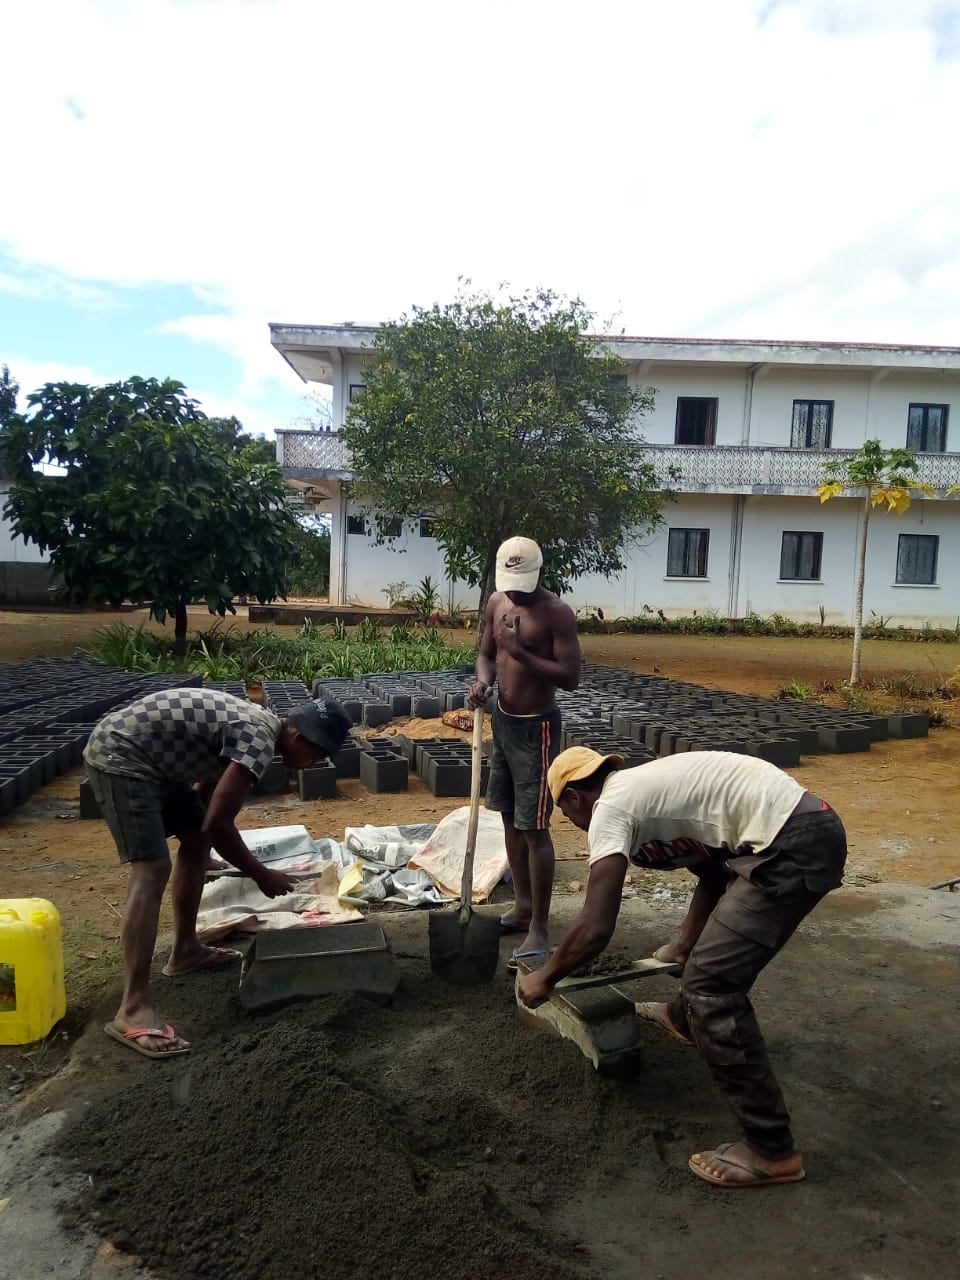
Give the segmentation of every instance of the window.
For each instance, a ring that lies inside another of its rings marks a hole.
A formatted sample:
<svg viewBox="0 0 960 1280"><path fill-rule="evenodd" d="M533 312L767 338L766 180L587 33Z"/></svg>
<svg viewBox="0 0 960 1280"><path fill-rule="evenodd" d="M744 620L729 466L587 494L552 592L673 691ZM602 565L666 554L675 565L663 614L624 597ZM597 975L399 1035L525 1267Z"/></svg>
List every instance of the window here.
<svg viewBox="0 0 960 1280"><path fill-rule="evenodd" d="M709 537L709 529L683 528L670 528L668 538L667 577L705 577L707 572Z"/></svg>
<svg viewBox="0 0 960 1280"><path fill-rule="evenodd" d="M434 519L425 517L420 519L419 526L419 536L422 538L431 538L435 537L434 526Z"/></svg>
<svg viewBox="0 0 960 1280"><path fill-rule="evenodd" d="M908 412L907 447L918 452L946 452L946 443L948 412L949 406L945 404L910 403Z"/></svg>
<svg viewBox="0 0 960 1280"><path fill-rule="evenodd" d="M380 520L380 533L383 538L390 539L394 539L400 537L403 531L403 523L401 518L390 518Z"/></svg>
<svg viewBox="0 0 960 1280"><path fill-rule="evenodd" d="M931 535L900 534L899 538L896 574L896 584L935 584L937 564L939 537Z"/></svg>
<svg viewBox="0 0 960 1280"><path fill-rule="evenodd" d="M349 387L348 402L352 402L360 396L366 389L366 384L350 384Z"/></svg>
<svg viewBox="0 0 960 1280"><path fill-rule="evenodd" d="M706 397L678 397L677 406L675 444L682 445L712 446L715 442L718 399Z"/></svg>
<svg viewBox="0 0 960 1280"><path fill-rule="evenodd" d="M820 578L823 534L818 532L785 531L782 535L780 573L780 578L788 580L816 580Z"/></svg>
<svg viewBox="0 0 960 1280"><path fill-rule="evenodd" d="M347 520L347 531L348 535L365 535L367 531L365 518L361 515L348 515Z"/></svg>
<svg viewBox="0 0 960 1280"><path fill-rule="evenodd" d="M831 441L834 401L794 400L791 437L791 448L826 449L830 447Z"/></svg>

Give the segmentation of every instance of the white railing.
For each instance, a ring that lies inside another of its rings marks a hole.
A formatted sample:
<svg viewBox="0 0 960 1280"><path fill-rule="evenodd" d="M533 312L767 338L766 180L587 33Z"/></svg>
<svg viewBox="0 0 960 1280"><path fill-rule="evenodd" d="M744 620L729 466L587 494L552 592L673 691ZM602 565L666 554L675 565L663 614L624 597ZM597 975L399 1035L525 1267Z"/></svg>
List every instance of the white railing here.
<svg viewBox="0 0 960 1280"><path fill-rule="evenodd" d="M738 445L709 447L648 445L645 451L667 486L679 492L758 493L811 494L826 478L825 463L853 455L853 450L817 450ZM305 472L350 478L351 457L339 433L280 431L280 466L299 478ZM960 453L935 454L919 453L917 479L941 491L960 482Z"/></svg>

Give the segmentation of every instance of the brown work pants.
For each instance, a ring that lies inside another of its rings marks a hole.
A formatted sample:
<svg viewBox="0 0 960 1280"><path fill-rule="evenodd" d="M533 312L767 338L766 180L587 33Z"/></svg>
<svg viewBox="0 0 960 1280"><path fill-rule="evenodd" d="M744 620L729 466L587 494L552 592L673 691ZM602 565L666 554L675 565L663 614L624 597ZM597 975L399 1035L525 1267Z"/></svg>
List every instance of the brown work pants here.
<svg viewBox="0 0 960 1280"><path fill-rule="evenodd" d="M669 1015L675 1026L693 1039L715 1082L742 1127L748 1145L759 1154L775 1160L794 1152L790 1118L748 995L756 979L830 887L840 882L847 847L842 825L831 809L823 813L804 813L791 817L771 847L772 857L763 861L754 880L734 875L692 951L683 971L679 996L669 1003Z"/></svg>

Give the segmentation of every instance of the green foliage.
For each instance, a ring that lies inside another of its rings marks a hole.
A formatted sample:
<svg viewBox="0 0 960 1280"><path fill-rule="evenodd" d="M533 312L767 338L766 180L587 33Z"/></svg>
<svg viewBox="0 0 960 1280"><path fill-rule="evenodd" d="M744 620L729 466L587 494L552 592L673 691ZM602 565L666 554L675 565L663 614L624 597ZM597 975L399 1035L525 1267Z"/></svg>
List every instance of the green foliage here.
<svg viewBox="0 0 960 1280"><path fill-rule="evenodd" d="M7 366L3 365L0 369L0 431L17 418L17 398L19 390L19 386L13 378Z"/></svg>
<svg viewBox="0 0 960 1280"><path fill-rule="evenodd" d="M372 671L439 670L474 662L474 648L447 644L434 628L393 627L388 632L367 618L350 634L341 621L323 628L306 621L298 633L287 636L264 630L243 632L231 626L216 624L204 632L190 634L185 652L178 653L170 637L117 623L99 629L91 652L103 662L130 670L153 672L191 672L212 680L242 680L250 686L268 679L300 680L309 688L315 679L358 675Z"/></svg>
<svg viewBox="0 0 960 1280"><path fill-rule="evenodd" d="M626 633L634 634L723 635L849 639L853 633L853 627L796 621L778 613L765 618L755 613L748 613L742 618L725 618L710 610L688 616L669 618L660 611L654 611L645 606L642 615L602 620L594 610L577 617L578 630L583 634ZM933 628L929 623L920 628L912 629L900 626L864 627L863 634L865 638L920 642L960 642L960 627Z"/></svg>
<svg viewBox="0 0 960 1280"><path fill-rule="evenodd" d="M824 465L824 472L835 482L839 482L843 488L873 489L878 487L885 488L915 488L914 478L918 469L918 464L915 451L904 448L883 449L880 439L866 440L858 452L852 456L831 460Z"/></svg>
<svg viewBox="0 0 960 1280"><path fill-rule="evenodd" d="M389 607L394 608L399 604L403 603L409 596L411 589L410 584L404 581L397 581L399 582L388 583L382 592L386 595Z"/></svg>
<svg viewBox="0 0 960 1280"><path fill-rule="evenodd" d="M309 525L296 520L291 530L291 550L287 565L288 589L291 594L306 597L325 597L329 594L331 538L328 530Z"/></svg>
<svg viewBox="0 0 960 1280"><path fill-rule="evenodd" d="M793 679L777 689L774 695L776 699L802 701L806 702L817 701L817 696L815 691L809 683L798 679Z"/></svg>
<svg viewBox="0 0 960 1280"><path fill-rule="evenodd" d="M14 482L6 509L16 533L48 550L66 598L83 603L146 604L159 622L174 612L178 640L186 638L186 603L203 599L212 613L234 612L233 596L250 595L264 603L286 593L285 568L295 523L284 505L284 479L273 461L261 461L262 444L243 437L236 419L209 420L174 380L133 378L98 388L69 383L47 384L28 397L28 413L8 420L0 432L0 447Z"/></svg>
<svg viewBox="0 0 960 1280"><path fill-rule="evenodd" d="M481 588L481 602L492 591L495 550L505 537L517 532L535 538L543 548L550 586L563 591L569 580L590 572L615 573L624 567L627 544L658 525L664 487L640 446L639 417L652 406L652 393L629 387L620 361L583 337L592 317L583 304L543 290L499 302L489 295L463 292L450 305L421 309L379 330L365 376L365 391L351 404L344 438L352 454L357 486L365 503L390 518L410 518L429 512L450 573Z"/></svg>

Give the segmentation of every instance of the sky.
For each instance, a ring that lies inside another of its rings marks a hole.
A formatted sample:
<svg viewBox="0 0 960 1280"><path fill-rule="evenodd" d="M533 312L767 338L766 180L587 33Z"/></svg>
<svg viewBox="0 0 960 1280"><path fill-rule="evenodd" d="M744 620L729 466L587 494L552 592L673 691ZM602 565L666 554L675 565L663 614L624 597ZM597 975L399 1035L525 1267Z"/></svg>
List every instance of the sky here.
<svg viewBox="0 0 960 1280"><path fill-rule="evenodd" d="M237 414L248 430L267 433L310 415L306 388L270 345L268 323L377 323L455 296L460 276L481 289L546 287L587 302L599 331L655 336L872 341L960 346L960 175L954 138L960 114L960 0L362 0L3 0L0 117L0 354L25 392L53 379L100 383L137 375L178 378L211 414Z"/></svg>

